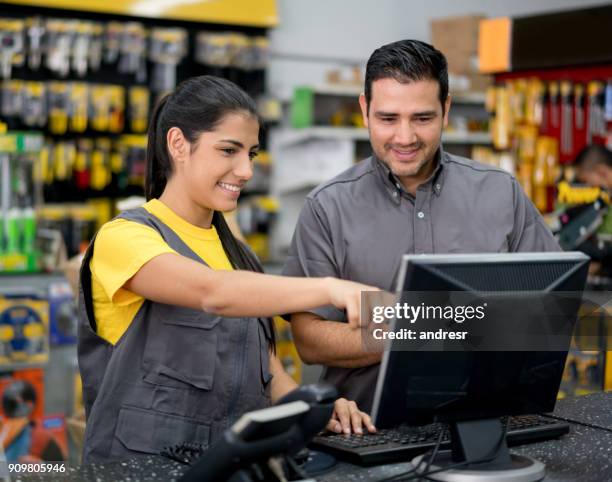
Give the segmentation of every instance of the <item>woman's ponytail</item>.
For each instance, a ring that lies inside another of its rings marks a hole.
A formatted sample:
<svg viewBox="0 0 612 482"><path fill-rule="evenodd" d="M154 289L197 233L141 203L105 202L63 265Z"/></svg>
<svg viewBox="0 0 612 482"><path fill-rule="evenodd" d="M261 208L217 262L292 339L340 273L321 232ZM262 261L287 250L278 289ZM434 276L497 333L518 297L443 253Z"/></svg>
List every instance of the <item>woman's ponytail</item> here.
<svg viewBox="0 0 612 482"><path fill-rule="evenodd" d="M264 272L263 268L254 253L235 237L231 231L222 213L215 211L213 215L212 224L216 229L227 256L234 268L262 273ZM264 326L267 341L272 352L276 353L276 338L273 320L269 318L260 319Z"/></svg>
<svg viewBox="0 0 612 482"><path fill-rule="evenodd" d="M166 146L165 131L162 125L163 118L162 114L170 96L169 94L164 96L158 101L151 118L148 130L148 139L146 153L145 184L145 196L147 201L155 198L159 198L163 192L169 175L171 171L171 165Z"/></svg>

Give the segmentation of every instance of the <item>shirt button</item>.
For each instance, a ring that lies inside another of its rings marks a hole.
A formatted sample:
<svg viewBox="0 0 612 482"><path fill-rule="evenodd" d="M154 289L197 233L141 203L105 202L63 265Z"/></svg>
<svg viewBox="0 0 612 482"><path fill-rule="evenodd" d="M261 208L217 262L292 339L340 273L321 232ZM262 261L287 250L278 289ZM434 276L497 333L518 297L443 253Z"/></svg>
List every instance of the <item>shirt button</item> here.
<svg viewBox="0 0 612 482"><path fill-rule="evenodd" d="M398 192L393 192L393 196L396 197L398 196Z"/></svg>
<svg viewBox="0 0 612 482"><path fill-rule="evenodd" d="M436 184L435 187L435 188L438 192L441 188L441 185L440 184Z"/></svg>
<svg viewBox="0 0 612 482"><path fill-rule="evenodd" d="M421 211L417 213L418 218L423 219L425 216L425 214Z"/></svg>

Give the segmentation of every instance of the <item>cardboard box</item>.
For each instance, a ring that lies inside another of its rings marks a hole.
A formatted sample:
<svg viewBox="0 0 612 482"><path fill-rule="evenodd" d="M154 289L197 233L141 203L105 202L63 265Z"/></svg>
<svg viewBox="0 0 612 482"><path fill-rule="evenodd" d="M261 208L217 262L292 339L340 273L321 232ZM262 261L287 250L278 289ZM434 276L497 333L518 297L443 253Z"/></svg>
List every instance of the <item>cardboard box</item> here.
<svg viewBox="0 0 612 482"><path fill-rule="evenodd" d="M449 64L449 72L458 73L473 73L477 72L477 64L474 60L478 55L478 47L479 27L480 21L487 17L483 15L469 15L465 16L451 17L430 20L431 43L439 50L443 52L447 59Z"/></svg>

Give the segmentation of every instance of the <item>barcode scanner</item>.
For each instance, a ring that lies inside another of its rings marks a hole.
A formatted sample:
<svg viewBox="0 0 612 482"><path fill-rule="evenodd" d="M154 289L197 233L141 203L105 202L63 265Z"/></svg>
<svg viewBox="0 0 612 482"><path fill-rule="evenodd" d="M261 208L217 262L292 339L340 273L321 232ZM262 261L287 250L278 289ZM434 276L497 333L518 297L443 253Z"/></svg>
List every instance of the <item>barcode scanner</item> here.
<svg viewBox="0 0 612 482"><path fill-rule="evenodd" d="M272 407L246 413L207 450L201 456L181 479L181 482L195 482L234 481L249 482L259 480L268 480L266 473L270 473L267 462L274 456L289 456L298 452L318 433L323 430L332 415L337 392L333 386L320 384L302 386L283 397Z"/></svg>

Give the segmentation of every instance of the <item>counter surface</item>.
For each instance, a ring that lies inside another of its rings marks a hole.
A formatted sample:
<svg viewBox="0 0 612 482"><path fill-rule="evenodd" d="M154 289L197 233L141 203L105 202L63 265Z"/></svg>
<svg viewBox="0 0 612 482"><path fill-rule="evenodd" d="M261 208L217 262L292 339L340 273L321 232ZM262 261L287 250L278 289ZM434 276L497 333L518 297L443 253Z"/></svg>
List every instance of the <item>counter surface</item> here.
<svg viewBox="0 0 612 482"><path fill-rule="evenodd" d="M570 434L559 439L512 448L512 452L528 455L538 459L546 464L547 475L544 480L549 482L568 481L605 481L612 480L612 391L579 397L566 398L558 402L554 413L555 417L566 418L572 428ZM53 480L77 482L88 481L95 482L176 481L184 472L187 467L159 456L152 456L119 462L90 464L85 466L70 468L61 477L57 474L53 474ZM339 462L333 471L317 479L323 482L345 482L348 474L359 472L363 481L373 481L408 470L408 464L396 464L366 468ZM34 481L51 479L41 476L30 476L17 478L13 475L13 480Z"/></svg>

